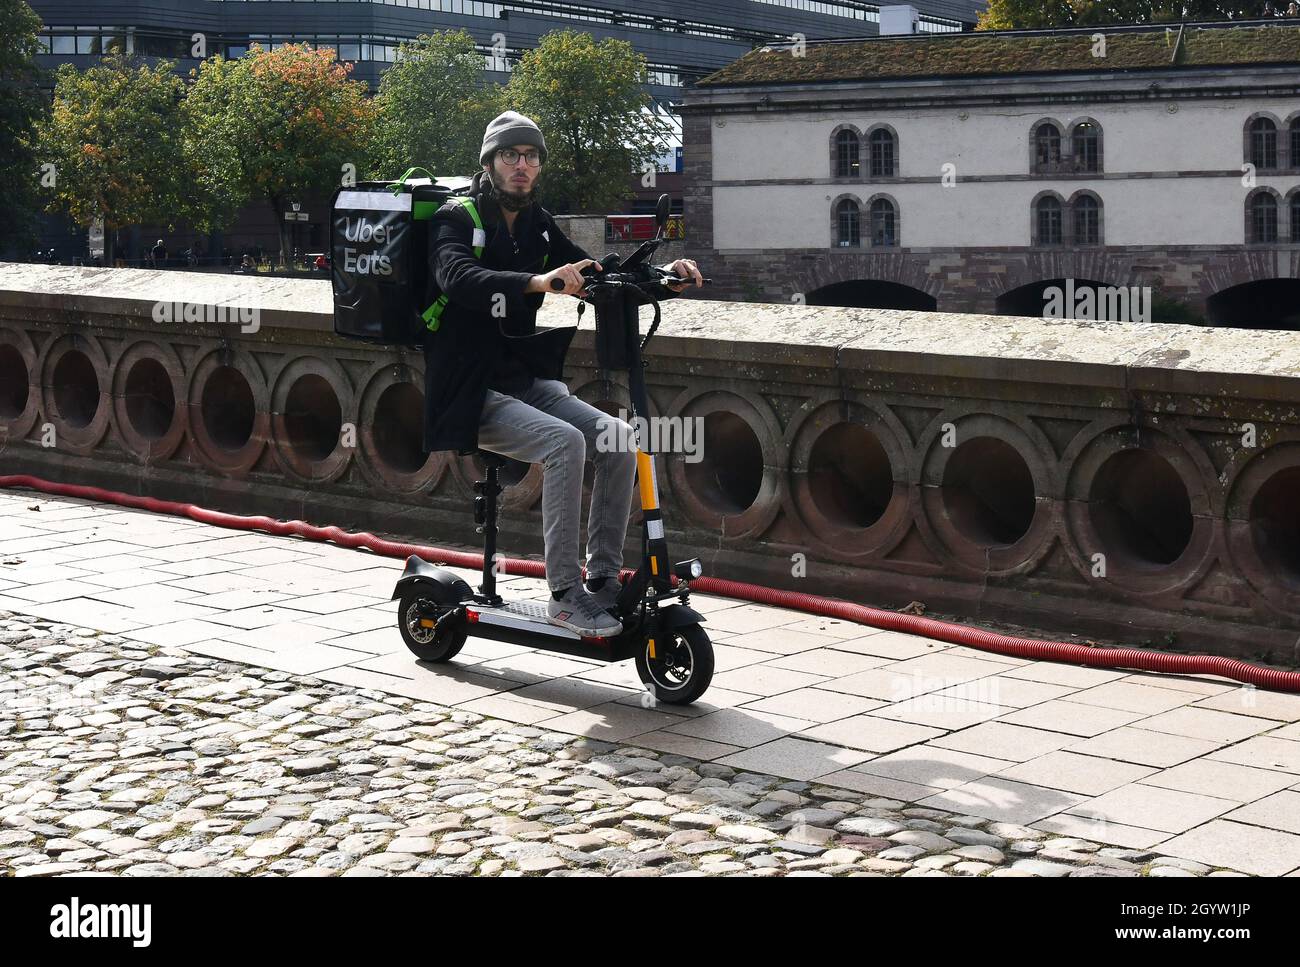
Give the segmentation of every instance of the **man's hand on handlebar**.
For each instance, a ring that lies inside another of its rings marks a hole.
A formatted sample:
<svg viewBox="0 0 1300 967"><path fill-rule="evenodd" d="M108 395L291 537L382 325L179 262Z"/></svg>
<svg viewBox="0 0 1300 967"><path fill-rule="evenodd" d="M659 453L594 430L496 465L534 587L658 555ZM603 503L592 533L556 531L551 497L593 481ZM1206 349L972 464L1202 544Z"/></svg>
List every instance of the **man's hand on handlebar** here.
<svg viewBox="0 0 1300 967"><path fill-rule="evenodd" d="M581 261L560 266L548 273L534 276L526 289L530 293L552 293L572 295L580 298L586 296L585 287L588 281L580 274L593 265L598 272L601 268L600 264L592 259L586 259Z"/></svg>
<svg viewBox="0 0 1300 967"><path fill-rule="evenodd" d="M695 261L690 259L679 259L665 267L666 271L681 277L680 280L669 280L666 284L675 288L675 291L681 291L693 281L696 287L704 286L704 280Z"/></svg>

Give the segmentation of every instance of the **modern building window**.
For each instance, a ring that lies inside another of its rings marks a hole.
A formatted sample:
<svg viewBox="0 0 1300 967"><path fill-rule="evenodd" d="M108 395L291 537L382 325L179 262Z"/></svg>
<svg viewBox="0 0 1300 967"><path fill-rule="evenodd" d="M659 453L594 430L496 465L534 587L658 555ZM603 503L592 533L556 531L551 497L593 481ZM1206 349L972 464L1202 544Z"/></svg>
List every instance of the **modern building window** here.
<svg viewBox="0 0 1300 967"><path fill-rule="evenodd" d="M836 207L836 247L859 247L861 243L860 222L860 211L858 203L854 200L846 198L839 201Z"/></svg>
<svg viewBox="0 0 1300 967"><path fill-rule="evenodd" d="M1036 230L1034 242L1039 245L1063 245L1063 204L1057 196L1048 194L1035 201L1035 218Z"/></svg>
<svg viewBox="0 0 1300 967"><path fill-rule="evenodd" d="M1248 197L1247 242L1257 244L1269 244L1278 242L1278 206L1276 197L1268 189L1258 189Z"/></svg>
<svg viewBox="0 0 1300 967"><path fill-rule="evenodd" d="M1249 132L1249 160L1257 171L1276 170L1278 166L1277 126L1271 118L1259 117L1251 122Z"/></svg>
<svg viewBox="0 0 1300 967"><path fill-rule="evenodd" d="M1097 173L1101 171L1101 135L1099 126L1090 121L1084 121L1075 125L1071 134L1071 147L1073 158L1073 167L1075 172Z"/></svg>
<svg viewBox="0 0 1300 967"><path fill-rule="evenodd" d="M1060 129L1051 121L1040 123L1034 131L1034 173L1053 173L1059 171L1061 162L1062 139Z"/></svg>
<svg viewBox="0 0 1300 967"><path fill-rule="evenodd" d="M857 132L851 129L842 129L835 135L835 177L844 178L857 178L860 174L860 142Z"/></svg>
<svg viewBox="0 0 1300 967"><path fill-rule="evenodd" d="M898 243L897 222L897 213L894 203L886 198L877 198L872 201L870 207L871 229L871 247L896 247Z"/></svg>
<svg viewBox="0 0 1300 967"><path fill-rule="evenodd" d="M896 168L897 146L894 133L886 128L878 128L870 133L869 142L870 174L873 178L894 177L897 172Z"/></svg>

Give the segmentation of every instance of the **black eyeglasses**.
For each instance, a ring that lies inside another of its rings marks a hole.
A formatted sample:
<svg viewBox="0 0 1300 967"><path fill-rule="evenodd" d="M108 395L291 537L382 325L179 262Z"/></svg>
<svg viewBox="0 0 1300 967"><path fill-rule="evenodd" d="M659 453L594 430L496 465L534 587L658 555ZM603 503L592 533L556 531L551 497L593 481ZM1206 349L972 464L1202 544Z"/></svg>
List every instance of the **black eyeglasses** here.
<svg viewBox="0 0 1300 967"><path fill-rule="evenodd" d="M519 151L512 148L506 148L499 151L500 158L508 165L515 165L521 156ZM531 167L538 167L541 163L541 156L538 150L534 149L528 151L522 155L527 165Z"/></svg>

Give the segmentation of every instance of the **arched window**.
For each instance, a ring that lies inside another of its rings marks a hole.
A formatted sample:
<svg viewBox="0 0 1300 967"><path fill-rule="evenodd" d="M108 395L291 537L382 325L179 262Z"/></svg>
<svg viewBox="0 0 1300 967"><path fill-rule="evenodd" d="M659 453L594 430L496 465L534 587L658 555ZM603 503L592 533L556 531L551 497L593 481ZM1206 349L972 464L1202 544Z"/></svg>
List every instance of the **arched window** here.
<svg viewBox="0 0 1300 967"><path fill-rule="evenodd" d="M1257 171L1272 170L1278 168L1277 129L1276 124L1269 118L1261 117L1255 119L1250 126L1249 149L1249 159Z"/></svg>
<svg viewBox="0 0 1300 967"><path fill-rule="evenodd" d="M894 204L887 198L877 198L871 204L870 212L871 222L871 243L873 247L895 247L897 243L897 215Z"/></svg>
<svg viewBox="0 0 1300 967"><path fill-rule="evenodd" d="M1300 244L1300 190L1296 190L1292 194L1289 207L1290 211L1290 242Z"/></svg>
<svg viewBox="0 0 1300 967"><path fill-rule="evenodd" d="M838 247L859 247L861 243L860 228L860 210L857 202L852 199L843 199L836 205L836 224L837 228L836 243Z"/></svg>
<svg viewBox="0 0 1300 967"><path fill-rule="evenodd" d="M845 129L838 132L835 141L835 177L844 178L857 178L860 174L860 142L856 131Z"/></svg>
<svg viewBox="0 0 1300 967"><path fill-rule="evenodd" d="M1291 121L1289 130L1290 166L1293 169L1300 169L1300 117L1297 117Z"/></svg>
<svg viewBox="0 0 1300 967"><path fill-rule="evenodd" d="M871 133L869 141L870 177L893 177L896 173L896 144L893 132L885 128L878 128Z"/></svg>
<svg viewBox="0 0 1300 967"><path fill-rule="evenodd" d="M1061 131L1053 122L1043 122L1034 130L1034 173L1051 173L1059 170L1061 159Z"/></svg>
<svg viewBox="0 0 1300 967"><path fill-rule="evenodd" d="M1101 207L1096 197L1086 194L1080 194L1072 201L1073 227L1073 242L1077 245L1099 245L1101 241Z"/></svg>
<svg viewBox="0 0 1300 967"><path fill-rule="evenodd" d="M1278 242L1278 207L1276 198L1268 191L1257 191L1249 197L1248 242L1262 244Z"/></svg>
<svg viewBox="0 0 1300 967"><path fill-rule="evenodd" d="M1037 235L1036 242L1041 245L1061 245L1063 240L1063 213L1060 199L1051 195L1046 195L1038 200L1035 208Z"/></svg>
<svg viewBox="0 0 1300 967"><path fill-rule="evenodd" d="M1101 171L1101 154L1100 131L1096 123L1085 121L1076 125L1072 131L1071 146L1073 157L1073 167L1076 172L1096 173Z"/></svg>

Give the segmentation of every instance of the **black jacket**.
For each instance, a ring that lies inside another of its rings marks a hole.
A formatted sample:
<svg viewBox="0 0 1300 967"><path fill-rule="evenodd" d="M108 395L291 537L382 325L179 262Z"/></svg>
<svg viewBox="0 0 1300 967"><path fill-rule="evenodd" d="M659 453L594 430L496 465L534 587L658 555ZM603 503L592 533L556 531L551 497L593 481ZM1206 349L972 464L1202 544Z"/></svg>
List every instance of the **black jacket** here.
<svg viewBox="0 0 1300 967"><path fill-rule="evenodd" d="M473 220L460 203L447 202L430 223L429 280L449 296L437 332L425 332L425 451L455 450L463 455L477 449L478 427L489 383L507 393L516 378L563 379L561 368L577 326L538 331L534 322L545 295L523 292L531 276L590 257L564 235L548 212L535 203L517 214L513 239L492 196L481 193L482 172L473 179L470 194L484 223L486 242L481 260L475 258L472 245ZM504 315L498 318L491 313L504 296ZM431 289L429 303L438 291Z"/></svg>

